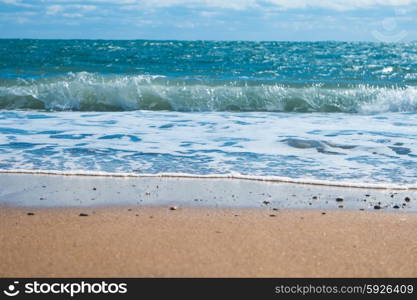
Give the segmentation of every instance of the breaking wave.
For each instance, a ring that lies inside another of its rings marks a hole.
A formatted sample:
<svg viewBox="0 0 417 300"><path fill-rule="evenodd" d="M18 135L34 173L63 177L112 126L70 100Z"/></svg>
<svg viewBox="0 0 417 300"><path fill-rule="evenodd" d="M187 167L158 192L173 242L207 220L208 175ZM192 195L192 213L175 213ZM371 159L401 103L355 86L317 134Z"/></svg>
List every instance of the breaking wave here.
<svg viewBox="0 0 417 300"><path fill-rule="evenodd" d="M0 109L36 109L56 111L120 111L143 110L159 110L192 112L217 111L327 112L364 113L395 112L417 112L417 86L377 86L361 84L302 84L250 81L239 80L235 81L212 81L192 79L182 79L153 75L106 76L85 72L79 72L50 78L25 80L0 80Z"/></svg>

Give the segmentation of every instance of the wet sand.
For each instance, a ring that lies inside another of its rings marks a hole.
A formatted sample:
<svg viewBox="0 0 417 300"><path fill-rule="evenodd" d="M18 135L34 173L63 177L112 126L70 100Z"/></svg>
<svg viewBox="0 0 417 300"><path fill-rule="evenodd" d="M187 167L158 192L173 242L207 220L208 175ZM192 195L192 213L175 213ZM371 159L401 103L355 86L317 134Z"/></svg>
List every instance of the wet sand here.
<svg viewBox="0 0 417 300"><path fill-rule="evenodd" d="M251 277L417 277L417 214L356 211L298 211L233 208L189 208L179 207L172 209L168 206L154 207L142 206L55 208L15 207L0 206L0 277L36 276L48 277Z"/></svg>
<svg viewBox="0 0 417 300"><path fill-rule="evenodd" d="M288 210L292 209L335 210L353 210L403 212L417 212L417 190L403 189L373 189L340 187L320 185L297 184L285 182L270 182L250 180L230 179L195 178L131 177L77 176L21 174L10 174L0 173L0 206L66 207L119 206L155 206L174 205L190 207L256 208Z"/></svg>

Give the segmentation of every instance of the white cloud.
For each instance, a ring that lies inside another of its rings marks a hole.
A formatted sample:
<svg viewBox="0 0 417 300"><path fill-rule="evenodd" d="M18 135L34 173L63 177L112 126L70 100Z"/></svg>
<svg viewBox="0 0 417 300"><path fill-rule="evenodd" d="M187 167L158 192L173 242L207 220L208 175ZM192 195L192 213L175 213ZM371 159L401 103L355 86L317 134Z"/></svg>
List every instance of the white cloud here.
<svg viewBox="0 0 417 300"><path fill-rule="evenodd" d="M178 6L197 8L225 9L240 10L248 9L258 7L264 7L267 3L269 8L274 7L281 10L312 8L328 9L342 11L373 7L378 6L402 7L413 4L417 4L417 0L86 0L82 1L78 0L35 0L31 1L27 0L0 0L0 3L22 6L29 6L40 5L42 2L51 6L62 4L69 5L75 5L79 3L87 3L99 5L109 4L121 6L126 5L133 5L130 7L143 8L164 8Z"/></svg>
<svg viewBox="0 0 417 300"><path fill-rule="evenodd" d="M0 3L4 3L4 4L17 6L24 7L32 7L32 5L31 4L23 3L22 0L0 0Z"/></svg>
<svg viewBox="0 0 417 300"><path fill-rule="evenodd" d="M124 0L120 1L110 0L89 0L93 2L97 1L115 4L131 4L124 7L135 8L153 8L151 9L160 8L164 8L176 6L188 7L197 8L211 8L224 9L241 10L246 9L250 7L254 7L258 5L256 0L233 0L229 1L219 0Z"/></svg>
<svg viewBox="0 0 417 300"><path fill-rule="evenodd" d="M60 12L64 9L62 5L50 5L52 6L48 6L46 10L46 14L49 15L54 15Z"/></svg>
<svg viewBox="0 0 417 300"><path fill-rule="evenodd" d="M203 11L205 10L199 12L199 14L200 16L208 18L214 17L219 15L220 13L217 11Z"/></svg>
<svg viewBox="0 0 417 300"><path fill-rule="evenodd" d="M176 6L197 7L223 8L226 9L245 9L253 7L262 7L266 3L281 9L321 8L339 10L348 10L373 7L374 6L389 6L398 7L413 4L417 4L417 0L87 0L83 2L97 3L118 4L123 5L130 4L145 7L160 8ZM78 0L44 0L48 2L57 2L68 3L76 1ZM4 1L19 1L17 0L1 0Z"/></svg>
<svg viewBox="0 0 417 300"><path fill-rule="evenodd" d="M60 15L64 17L74 18L77 17L83 17L83 13L89 12L95 10L97 7L93 5L80 5L76 4L70 5L64 5L54 4L56 5L51 5L46 8L46 14L49 15Z"/></svg>
<svg viewBox="0 0 417 300"><path fill-rule="evenodd" d="M290 9L316 8L338 10L340 11L374 7L375 6L390 6L395 7L406 6L412 4L416 4L417 0L348 0L350 1L342 0L266 0L267 2L276 6L279 8L287 10Z"/></svg>

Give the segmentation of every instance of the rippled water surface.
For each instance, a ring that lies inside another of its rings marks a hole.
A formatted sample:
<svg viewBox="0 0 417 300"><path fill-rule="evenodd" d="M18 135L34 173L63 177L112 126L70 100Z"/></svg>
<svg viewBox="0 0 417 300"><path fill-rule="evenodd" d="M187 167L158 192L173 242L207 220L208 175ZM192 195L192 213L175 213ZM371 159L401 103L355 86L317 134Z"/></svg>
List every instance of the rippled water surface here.
<svg viewBox="0 0 417 300"><path fill-rule="evenodd" d="M255 42L196 42L162 41L0 40L0 170L34 170L118 172L139 174L182 173L199 175L236 173L254 176L272 176L344 182L416 184L417 177L417 44L336 43L332 42L307 43Z"/></svg>

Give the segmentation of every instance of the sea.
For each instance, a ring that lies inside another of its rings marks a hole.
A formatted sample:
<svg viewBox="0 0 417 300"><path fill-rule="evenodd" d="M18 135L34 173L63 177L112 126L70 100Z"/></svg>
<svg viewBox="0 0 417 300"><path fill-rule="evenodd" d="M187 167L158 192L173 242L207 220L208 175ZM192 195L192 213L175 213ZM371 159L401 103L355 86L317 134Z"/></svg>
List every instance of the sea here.
<svg viewBox="0 0 417 300"><path fill-rule="evenodd" d="M0 172L141 176L225 177L349 186L417 188L417 43L315 42L183 41L133 40L58 40L0 39Z"/></svg>

